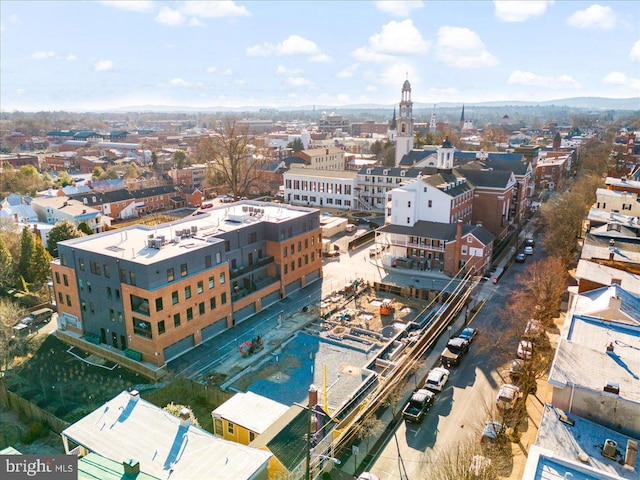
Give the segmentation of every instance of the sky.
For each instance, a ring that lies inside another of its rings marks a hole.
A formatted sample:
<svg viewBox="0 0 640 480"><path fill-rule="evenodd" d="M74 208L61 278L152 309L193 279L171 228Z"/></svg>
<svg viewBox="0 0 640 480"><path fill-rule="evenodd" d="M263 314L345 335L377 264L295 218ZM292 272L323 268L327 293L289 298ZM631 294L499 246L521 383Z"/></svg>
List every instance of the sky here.
<svg viewBox="0 0 640 480"><path fill-rule="evenodd" d="M587 96L626 98L640 96L640 0L585 2L576 0L522 1L192 1L24 1L0 0L0 110L5 111L100 111L133 106L214 107L273 107L344 106L368 104L391 105L399 103L403 81L410 79L413 101L431 104L496 101L538 101Z"/></svg>

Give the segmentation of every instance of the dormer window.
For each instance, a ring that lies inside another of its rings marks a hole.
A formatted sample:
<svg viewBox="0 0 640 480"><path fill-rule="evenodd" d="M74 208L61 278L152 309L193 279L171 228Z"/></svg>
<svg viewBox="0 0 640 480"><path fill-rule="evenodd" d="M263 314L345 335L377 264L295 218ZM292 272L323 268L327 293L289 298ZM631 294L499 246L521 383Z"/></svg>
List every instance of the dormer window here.
<svg viewBox="0 0 640 480"><path fill-rule="evenodd" d="M86 206L88 203L88 202L86 198L83 198L83 202Z"/></svg>
<svg viewBox="0 0 640 480"><path fill-rule="evenodd" d="M389 171L390 170L387 169L383 170L383 175L388 175Z"/></svg>
<svg viewBox="0 0 640 480"><path fill-rule="evenodd" d="M404 177L406 173L404 170L400 172L400 176L403 177Z"/></svg>
<svg viewBox="0 0 640 480"><path fill-rule="evenodd" d="M370 168L366 170L367 174L370 175L372 171L372 169Z"/></svg>

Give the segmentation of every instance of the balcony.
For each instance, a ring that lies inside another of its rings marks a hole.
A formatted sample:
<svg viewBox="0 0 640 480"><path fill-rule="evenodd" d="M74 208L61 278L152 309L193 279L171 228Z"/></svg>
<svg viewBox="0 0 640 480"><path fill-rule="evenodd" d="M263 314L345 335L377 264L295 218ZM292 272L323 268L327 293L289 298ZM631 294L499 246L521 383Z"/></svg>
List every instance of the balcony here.
<svg viewBox="0 0 640 480"><path fill-rule="evenodd" d="M258 269L268 265L274 262L274 256L258 257L252 265L245 266L241 265L236 268L230 269L230 275L232 279L251 273Z"/></svg>
<svg viewBox="0 0 640 480"><path fill-rule="evenodd" d="M246 271L242 274L238 276L232 281L231 292L231 299L235 302L256 291L260 290L280 281L280 276L277 274L273 276L268 275L268 265L264 265L261 267L252 269L251 271Z"/></svg>

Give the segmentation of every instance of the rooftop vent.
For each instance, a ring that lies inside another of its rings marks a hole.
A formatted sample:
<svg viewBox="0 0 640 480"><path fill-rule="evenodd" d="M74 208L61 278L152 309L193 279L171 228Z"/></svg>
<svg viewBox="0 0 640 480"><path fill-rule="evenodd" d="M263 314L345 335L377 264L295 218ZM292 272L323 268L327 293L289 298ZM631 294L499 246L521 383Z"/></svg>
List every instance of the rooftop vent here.
<svg viewBox="0 0 640 480"><path fill-rule="evenodd" d="M131 390L129 393L131 401L137 402L139 399L140 398L139 391L135 390Z"/></svg>
<svg viewBox="0 0 640 480"><path fill-rule="evenodd" d="M140 472L140 467L139 462L132 458L127 461L124 461L123 464L124 472L125 476L133 476L133 477L137 476Z"/></svg>
<svg viewBox="0 0 640 480"><path fill-rule="evenodd" d="M638 442L632 439L628 439L626 449L624 461L624 467L633 471L635 469L635 465L638 451Z"/></svg>
<svg viewBox="0 0 640 480"><path fill-rule="evenodd" d="M188 408L184 407L179 411L180 424L182 427L186 427L190 425L190 416L191 412Z"/></svg>
<svg viewBox="0 0 640 480"><path fill-rule="evenodd" d="M606 386L605 384L603 391L611 393L618 395L619 395L619 384L615 383L607 382Z"/></svg>
<svg viewBox="0 0 640 480"><path fill-rule="evenodd" d="M617 442L613 440L609 439L606 439L602 449L602 455L607 458L614 460L616 460L617 448Z"/></svg>

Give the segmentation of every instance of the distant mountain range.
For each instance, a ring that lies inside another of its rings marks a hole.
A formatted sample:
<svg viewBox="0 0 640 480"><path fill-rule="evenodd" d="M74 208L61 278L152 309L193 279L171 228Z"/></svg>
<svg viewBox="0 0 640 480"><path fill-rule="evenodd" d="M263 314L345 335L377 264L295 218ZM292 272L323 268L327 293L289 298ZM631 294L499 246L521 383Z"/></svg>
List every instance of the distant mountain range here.
<svg viewBox="0 0 640 480"><path fill-rule="evenodd" d="M365 110L386 110L393 109L397 104L386 105L380 104L355 104L342 106L316 105L274 107L270 106L245 106L233 107L211 106L203 107L150 105L130 106L107 110L109 112L182 112L186 113L235 112L256 112L260 110L291 111L309 111L314 110L318 112L324 111ZM501 101L470 103L465 103L465 107L504 107L508 106L515 107L565 107L589 110L640 110L640 97L626 98L622 99L598 97L577 97L536 102L516 101ZM437 109L461 107L461 103L444 102L435 104ZM414 102L414 110L433 109L433 104Z"/></svg>

